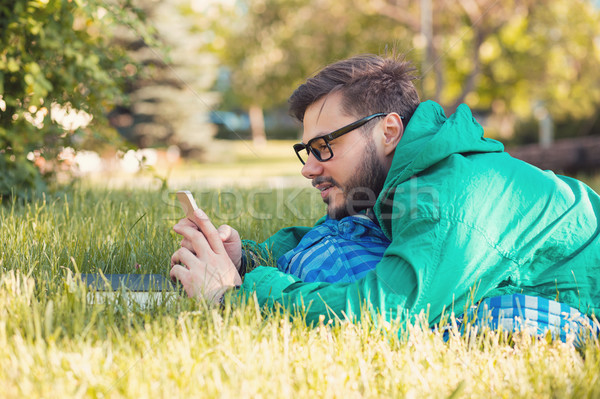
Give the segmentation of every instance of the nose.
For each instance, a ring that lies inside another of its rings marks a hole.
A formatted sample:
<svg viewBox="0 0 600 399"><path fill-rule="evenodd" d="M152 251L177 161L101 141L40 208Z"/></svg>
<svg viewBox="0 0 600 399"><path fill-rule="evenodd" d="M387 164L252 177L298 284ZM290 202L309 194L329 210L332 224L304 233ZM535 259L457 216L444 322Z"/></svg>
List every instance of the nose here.
<svg viewBox="0 0 600 399"><path fill-rule="evenodd" d="M312 179L317 176L321 175L323 173L323 169L322 162L319 162L312 153L309 153L308 157L301 171L302 175L308 179Z"/></svg>

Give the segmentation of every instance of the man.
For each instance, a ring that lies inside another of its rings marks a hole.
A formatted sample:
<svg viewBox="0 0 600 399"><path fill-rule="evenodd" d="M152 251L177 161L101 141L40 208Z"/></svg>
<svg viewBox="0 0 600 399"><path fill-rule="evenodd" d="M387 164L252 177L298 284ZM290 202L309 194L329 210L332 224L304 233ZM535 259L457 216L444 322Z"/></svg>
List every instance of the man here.
<svg viewBox="0 0 600 399"><path fill-rule="evenodd" d="M188 294L216 302L230 288L239 286L242 293L253 292L261 305L278 303L305 309L307 322L317 321L320 315L339 318L360 316L365 302L369 311L382 314L387 319L406 318L427 310L431 324L439 321L443 313L455 309L461 313L469 302L511 294L526 294L542 299L559 301L589 315L600 310L600 197L579 181L545 172L509 156L499 142L484 138L482 128L473 118L467 106L462 105L447 119L440 106L431 101L420 103L412 82L412 69L408 63L391 58L362 55L330 65L299 87L290 98L291 113L304 124L302 143L293 147L304 164L302 172L320 192L331 218L342 218L373 207L376 218L391 243L376 268L355 283L304 282L275 268L259 267L246 275L243 283L238 270L242 266L241 243L237 233L227 226L218 231L200 211L192 218L195 225L180 223L173 229L184 237L183 247L173 254L171 276L181 281ZM309 228L289 228L279 232L265 242L277 257L297 246Z"/></svg>

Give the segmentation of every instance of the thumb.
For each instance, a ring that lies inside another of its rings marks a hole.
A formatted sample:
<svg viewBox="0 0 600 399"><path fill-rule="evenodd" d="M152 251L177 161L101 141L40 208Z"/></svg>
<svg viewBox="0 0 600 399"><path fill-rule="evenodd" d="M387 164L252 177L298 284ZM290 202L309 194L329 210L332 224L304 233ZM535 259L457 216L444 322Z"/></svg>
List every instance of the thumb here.
<svg viewBox="0 0 600 399"><path fill-rule="evenodd" d="M230 226L226 225L222 225L217 229L220 237L223 242L229 241L230 237L231 239L233 229Z"/></svg>

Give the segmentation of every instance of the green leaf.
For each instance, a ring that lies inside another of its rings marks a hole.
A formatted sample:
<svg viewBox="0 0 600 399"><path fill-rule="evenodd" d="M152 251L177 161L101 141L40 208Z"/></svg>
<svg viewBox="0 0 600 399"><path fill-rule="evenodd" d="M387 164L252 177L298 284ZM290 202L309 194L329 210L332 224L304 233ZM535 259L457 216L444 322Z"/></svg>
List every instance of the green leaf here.
<svg viewBox="0 0 600 399"><path fill-rule="evenodd" d="M25 83L29 86L33 86L35 82L35 78L30 73L26 73L23 78Z"/></svg>
<svg viewBox="0 0 600 399"><path fill-rule="evenodd" d="M110 2L110 8L103 0L11 0L9 7L4 0L0 6L0 92L11 114L18 115L18 119L12 119L12 115L0 113L1 142L4 162L15 162L10 174L24 185L34 184L35 179L31 172L31 164L20 164L26 161L26 153L32 150L41 150L49 162L60 147L67 143L68 137L60 137L63 132L48 117L42 129L36 128L23 117L31 106L39 107L42 103L48 108L52 102L69 103L92 114L95 121L104 121L104 128L108 129L106 118L102 118L109 100L122 93L124 83L120 73L111 74L106 71L120 70L123 62L137 63L123 55L126 50L112 45L110 38L118 26L133 26L134 30L144 31L138 18L127 12L122 12L127 0L115 0ZM82 28L74 33L73 27L74 21L83 21ZM98 20L98 11L101 7L108 14ZM77 143L70 143L76 147Z"/></svg>
<svg viewBox="0 0 600 399"><path fill-rule="evenodd" d="M9 72L18 72L20 68L20 65L18 61L17 63L17 60L13 58L9 58L7 64L7 68Z"/></svg>

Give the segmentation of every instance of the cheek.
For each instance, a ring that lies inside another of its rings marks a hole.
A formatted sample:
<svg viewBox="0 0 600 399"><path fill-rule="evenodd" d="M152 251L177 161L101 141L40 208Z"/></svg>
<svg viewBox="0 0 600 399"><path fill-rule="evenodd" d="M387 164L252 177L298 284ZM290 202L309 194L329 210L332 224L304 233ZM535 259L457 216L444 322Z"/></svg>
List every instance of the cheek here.
<svg viewBox="0 0 600 399"><path fill-rule="evenodd" d="M346 146L342 147L338 147L334 149L334 156L332 160L323 164L331 163L331 165L326 165L330 168L331 174L335 173L342 178L342 176L352 176L358 168L362 160L363 162L364 152L357 146L353 146L349 147Z"/></svg>
<svg viewBox="0 0 600 399"><path fill-rule="evenodd" d="M357 176L360 172L360 164L356 161L361 157L358 155L353 158L348 158L347 161L343 162L338 170L337 177L337 181L341 187L344 187Z"/></svg>

